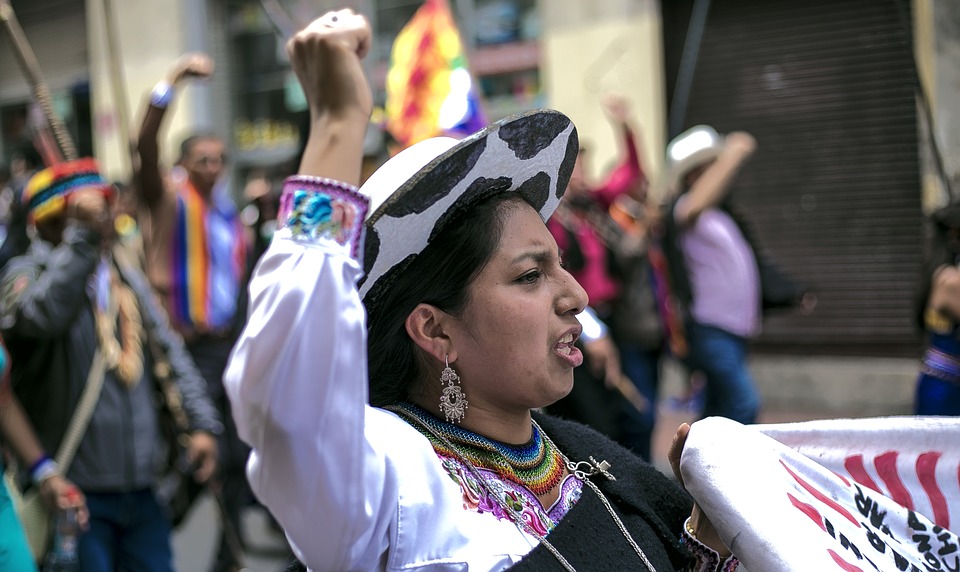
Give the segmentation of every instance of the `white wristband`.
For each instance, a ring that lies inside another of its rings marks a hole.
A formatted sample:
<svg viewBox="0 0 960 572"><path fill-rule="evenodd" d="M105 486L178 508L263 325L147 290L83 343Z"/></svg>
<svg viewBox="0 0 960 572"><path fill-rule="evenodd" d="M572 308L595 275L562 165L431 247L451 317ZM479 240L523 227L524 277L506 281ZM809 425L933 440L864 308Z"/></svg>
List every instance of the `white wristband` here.
<svg viewBox="0 0 960 572"><path fill-rule="evenodd" d="M56 461L50 458L47 458L38 464L31 472L31 479L33 483L39 485L51 477L59 473L59 467Z"/></svg>
<svg viewBox="0 0 960 572"><path fill-rule="evenodd" d="M153 88L150 95L150 101L151 105L161 108L166 108L172 100L174 93L174 87L166 81L160 81Z"/></svg>

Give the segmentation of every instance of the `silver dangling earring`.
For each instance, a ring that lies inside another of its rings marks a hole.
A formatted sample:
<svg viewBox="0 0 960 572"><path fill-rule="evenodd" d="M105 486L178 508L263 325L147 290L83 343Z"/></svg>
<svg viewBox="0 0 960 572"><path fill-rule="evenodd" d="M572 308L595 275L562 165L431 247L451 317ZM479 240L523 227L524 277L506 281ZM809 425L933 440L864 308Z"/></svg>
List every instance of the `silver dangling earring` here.
<svg viewBox="0 0 960 572"><path fill-rule="evenodd" d="M460 422L463 418L468 405L465 395L460 386L460 379L458 375L449 365L448 356L445 354L445 367L441 374L441 384L447 384L443 388L440 400L440 408L445 416L447 421L455 424Z"/></svg>

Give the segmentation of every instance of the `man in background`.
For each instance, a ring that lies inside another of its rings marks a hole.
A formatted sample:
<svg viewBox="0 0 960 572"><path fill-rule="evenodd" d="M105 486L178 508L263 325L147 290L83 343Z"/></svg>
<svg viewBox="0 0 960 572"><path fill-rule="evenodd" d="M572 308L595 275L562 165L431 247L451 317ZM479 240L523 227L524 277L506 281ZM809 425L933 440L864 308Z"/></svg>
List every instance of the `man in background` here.
<svg viewBox="0 0 960 572"><path fill-rule="evenodd" d="M220 470L212 485L220 488L228 517L225 525L239 531L241 509L247 502L250 495L244 472L248 449L238 438L222 383L223 372L243 317L239 312L245 292L247 261L247 235L233 203L220 182L227 162L223 139L208 133L194 134L181 143L181 155L174 169L163 171L160 166L158 135L169 106L186 80L209 78L213 72L213 62L206 54L185 54L175 62L165 77L152 90L137 142L140 164L137 180L141 227L150 281L164 302L172 323L183 337L189 352L205 380L209 394L224 420L225 429L220 440L221 461ZM238 564L222 529L220 547L214 568L216 572L235 569Z"/></svg>
<svg viewBox="0 0 960 572"><path fill-rule="evenodd" d="M89 512L89 530L79 538L80 571L125 570L172 572L171 529L166 511L155 492L167 452L155 399L157 384L154 355L147 340L154 340L169 362L192 433L186 456L197 465L196 478L203 482L214 472L221 424L200 377L138 267L126 262L115 247L114 221L111 213L112 187L101 176L93 159L82 159L52 166L34 175L24 190L27 217L36 232L27 252L9 261L0 278L0 329L14 359L11 372L14 390L47 452L58 451L87 385L102 380L102 387L70 467L59 468L51 458L43 461L51 472L63 472L85 495Z"/></svg>

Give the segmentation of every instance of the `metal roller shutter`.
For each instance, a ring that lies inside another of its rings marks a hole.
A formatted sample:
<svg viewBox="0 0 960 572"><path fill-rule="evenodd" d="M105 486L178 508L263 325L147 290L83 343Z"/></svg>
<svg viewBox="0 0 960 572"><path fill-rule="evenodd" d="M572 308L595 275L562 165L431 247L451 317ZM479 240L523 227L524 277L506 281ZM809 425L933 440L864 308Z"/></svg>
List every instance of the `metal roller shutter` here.
<svg viewBox="0 0 960 572"><path fill-rule="evenodd" d="M706 123L723 132L743 129L756 135L759 150L739 178L733 192L734 201L769 256L790 275L815 287L819 303L813 315L782 314L768 316L758 345L761 349L813 351L814 347L835 353L912 355L919 338L913 326L912 302L922 256L920 188L912 40L895 0L764 0L717 0L711 3L683 127ZM691 0L663 2L666 68L669 91L673 89L692 5Z"/></svg>

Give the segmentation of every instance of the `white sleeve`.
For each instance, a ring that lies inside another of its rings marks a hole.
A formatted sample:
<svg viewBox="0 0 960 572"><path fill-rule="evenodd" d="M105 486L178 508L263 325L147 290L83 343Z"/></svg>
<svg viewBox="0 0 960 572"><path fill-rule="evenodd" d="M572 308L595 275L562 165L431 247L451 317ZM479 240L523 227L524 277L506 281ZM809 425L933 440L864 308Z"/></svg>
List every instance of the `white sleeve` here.
<svg viewBox="0 0 960 572"><path fill-rule="evenodd" d="M256 268L250 286L250 311L246 326L231 355L224 379L240 437L253 448L246 470L253 491L286 530L297 555L314 570L375 569L388 545L387 532L396 509L396 497L385 490L384 460L364 437L365 416L369 414L367 380L365 314L355 283L363 272L355 254L363 248L360 230L367 204L359 194L333 193L333 216L355 207L355 217L343 219L357 232L335 227L335 234L307 229L301 223L317 214L307 205L306 215L297 223L297 203L283 215L287 220ZM299 191L307 202L317 197L316 191Z"/></svg>
<svg viewBox="0 0 960 572"><path fill-rule="evenodd" d="M588 306L576 316L582 327L581 338L586 344L606 337L608 333L608 328L599 318L591 307Z"/></svg>

